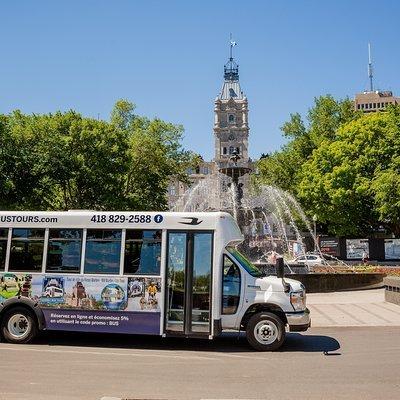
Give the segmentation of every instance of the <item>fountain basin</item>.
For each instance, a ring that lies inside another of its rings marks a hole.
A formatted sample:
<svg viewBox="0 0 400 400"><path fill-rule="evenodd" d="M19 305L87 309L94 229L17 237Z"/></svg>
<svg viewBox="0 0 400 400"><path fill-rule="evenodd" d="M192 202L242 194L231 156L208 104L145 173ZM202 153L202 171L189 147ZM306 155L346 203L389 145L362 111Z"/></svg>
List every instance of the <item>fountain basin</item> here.
<svg viewBox="0 0 400 400"><path fill-rule="evenodd" d="M301 281L305 287L308 293L319 293L328 292L345 291L358 290L384 288L383 279L387 275L383 273L310 273L308 274L294 274L288 275L292 278Z"/></svg>
<svg viewBox="0 0 400 400"><path fill-rule="evenodd" d="M362 290L367 289L380 288L384 287L383 279L386 277L386 273L370 272L335 272L333 269L332 272L311 272L309 273L304 265L299 264L297 265L290 265L291 272L285 264L285 276L299 281L305 286L307 293L317 293L341 291ZM267 275L276 275L275 266L271 264L256 264L259 269L263 271Z"/></svg>

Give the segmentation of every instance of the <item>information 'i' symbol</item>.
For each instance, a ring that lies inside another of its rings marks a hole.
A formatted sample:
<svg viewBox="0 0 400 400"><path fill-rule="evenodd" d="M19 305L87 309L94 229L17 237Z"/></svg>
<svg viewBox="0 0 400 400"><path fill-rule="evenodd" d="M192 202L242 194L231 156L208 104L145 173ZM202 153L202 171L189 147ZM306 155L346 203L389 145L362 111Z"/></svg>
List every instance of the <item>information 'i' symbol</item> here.
<svg viewBox="0 0 400 400"><path fill-rule="evenodd" d="M163 220L163 216L159 214L157 215L155 215L154 220L156 223L161 223Z"/></svg>

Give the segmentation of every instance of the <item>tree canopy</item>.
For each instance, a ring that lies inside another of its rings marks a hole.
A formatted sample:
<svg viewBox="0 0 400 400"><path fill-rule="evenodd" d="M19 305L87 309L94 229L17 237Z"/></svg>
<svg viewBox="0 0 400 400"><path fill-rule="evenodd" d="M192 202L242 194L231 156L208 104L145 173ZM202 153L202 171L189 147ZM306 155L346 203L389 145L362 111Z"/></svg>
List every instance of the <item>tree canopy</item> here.
<svg viewBox="0 0 400 400"><path fill-rule="evenodd" d="M282 125L283 134L290 139L282 149L259 162L260 177L259 181L279 186L295 195L304 207L310 217L315 215L319 223L324 225L327 233L339 235L369 235L382 226L388 231L400 234L400 109L393 106L382 112L367 114L354 111L350 100L336 101L330 95L316 99L308 114L308 124L304 123L298 114L291 115L290 121Z"/></svg>
<svg viewBox="0 0 400 400"><path fill-rule="evenodd" d="M133 114L136 106L125 100L119 100L112 111L110 122L87 118L73 111L41 115L26 115L18 111L0 117L0 208L8 210L18 209L45 210L64 210L78 208L91 209L136 210L165 209L167 204L167 187L170 179L184 177L186 168L192 164L193 154L183 149L181 145L183 127L157 119L151 119Z"/></svg>

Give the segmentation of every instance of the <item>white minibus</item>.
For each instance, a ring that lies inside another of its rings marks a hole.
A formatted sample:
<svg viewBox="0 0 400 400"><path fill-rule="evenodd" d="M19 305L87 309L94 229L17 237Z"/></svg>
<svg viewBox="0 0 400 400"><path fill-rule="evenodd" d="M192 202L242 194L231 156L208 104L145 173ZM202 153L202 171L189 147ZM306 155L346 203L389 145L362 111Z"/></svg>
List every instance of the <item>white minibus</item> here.
<svg viewBox="0 0 400 400"><path fill-rule="evenodd" d="M306 331L311 324L304 287L300 282L278 276L265 276L235 248L244 238L231 214L220 212L199 213L151 212L108 212L86 211L48 212L0 212L0 326L2 338L11 343L26 343L31 341L40 330L51 330L160 335L164 337L177 336L212 339L227 330L244 330L251 346L259 351L274 350L282 346L286 331Z"/></svg>

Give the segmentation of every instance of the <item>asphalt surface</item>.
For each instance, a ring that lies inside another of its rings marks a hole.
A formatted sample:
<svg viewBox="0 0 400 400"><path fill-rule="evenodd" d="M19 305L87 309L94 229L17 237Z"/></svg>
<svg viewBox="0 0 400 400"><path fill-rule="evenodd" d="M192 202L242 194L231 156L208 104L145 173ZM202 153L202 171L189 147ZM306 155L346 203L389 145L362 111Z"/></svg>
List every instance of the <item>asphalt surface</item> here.
<svg viewBox="0 0 400 400"><path fill-rule="evenodd" d="M0 342L0 400L101 399L113 398L134 399L313 399L400 399L400 327L340 327L312 328L304 334L294 333L288 334L286 343L278 353L256 353L249 348L244 338L231 335L212 341L167 339L139 336L50 333L43 335L33 345L12 345Z"/></svg>

